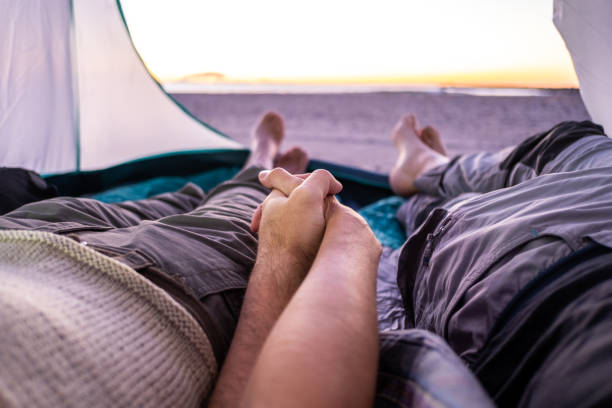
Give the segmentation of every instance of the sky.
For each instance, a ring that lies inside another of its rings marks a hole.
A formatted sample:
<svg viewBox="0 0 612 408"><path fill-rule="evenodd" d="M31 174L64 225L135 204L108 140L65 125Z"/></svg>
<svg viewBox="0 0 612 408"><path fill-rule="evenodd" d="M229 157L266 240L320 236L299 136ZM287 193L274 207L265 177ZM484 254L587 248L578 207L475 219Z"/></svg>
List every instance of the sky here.
<svg viewBox="0 0 612 408"><path fill-rule="evenodd" d="M552 0L259 0L172 0L120 0L136 47L154 76L166 82L201 73L220 73L230 82L426 84L439 85L552 87L578 87L569 55L552 22Z"/></svg>

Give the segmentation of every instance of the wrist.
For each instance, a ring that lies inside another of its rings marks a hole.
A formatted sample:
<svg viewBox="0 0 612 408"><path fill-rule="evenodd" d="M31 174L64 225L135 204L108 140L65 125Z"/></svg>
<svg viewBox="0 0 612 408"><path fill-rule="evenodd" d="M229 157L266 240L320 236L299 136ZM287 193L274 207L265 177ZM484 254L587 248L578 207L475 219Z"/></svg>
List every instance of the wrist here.
<svg viewBox="0 0 612 408"><path fill-rule="evenodd" d="M297 289L309 270L311 263L306 261L300 256L293 251L270 251L260 247L258 251L252 274L251 279L256 279L260 281L267 282L267 286L273 286L275 291L292 293Z"/></svg>
<svg viewBox="0 0 612 408"><path fill-rule="evenodd" d="M324 235L322 246L332 249L342 249L351 255L367 259L375 259L377 263L383 249L380 244L364 220L355 218L348 219L344 218L330 220Z"/></svg>

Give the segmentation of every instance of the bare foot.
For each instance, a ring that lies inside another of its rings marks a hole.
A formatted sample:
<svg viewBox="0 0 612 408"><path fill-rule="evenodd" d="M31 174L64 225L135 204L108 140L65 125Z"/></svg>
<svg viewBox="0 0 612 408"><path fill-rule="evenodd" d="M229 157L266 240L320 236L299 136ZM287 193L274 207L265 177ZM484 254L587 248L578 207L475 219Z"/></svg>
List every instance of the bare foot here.
<svg viewBox="0 0 612 408"><path fill-rule="evenodd" d="M407 196L416 192L414 185L414 180L424 172L430 169L448 162L448 158L428 146L419 138L418 125L415 115L405 115L396 125L393 132L392 138L399 154L398 158L390 174L390 184L393 191L400 196Z"/></svg>
<svg viewBox="0 0 612 408"><path fill-rule="evenodd" d="M447 152L440 136L439 132L434 128L430 126L426 126L426 127L422 129L418 135L420 140L424 142L428 146L437 152L445 156L448 156Z"/></svg>
<svg viewBox="0 0 612 408"><path fill-rule="evenodd" d="M274 162L274 167L281 167L288 171L289 173L294 174L299 174L305 172L308 164L309 158L306 152L302 148L298 147L292 147L291 149L276 158Z"/></svg>
<svg viewBox="0 0 612 408"><path fill-rule="evenodd" d="M273 168L274 159L277 155L279 147L284 137L284 122L281 116L274 112L268 112L261 117L257 124L253 127L251 138L252 138L251 153L245 164L245 168L251 166L258 166L267 169Z"/></svg>

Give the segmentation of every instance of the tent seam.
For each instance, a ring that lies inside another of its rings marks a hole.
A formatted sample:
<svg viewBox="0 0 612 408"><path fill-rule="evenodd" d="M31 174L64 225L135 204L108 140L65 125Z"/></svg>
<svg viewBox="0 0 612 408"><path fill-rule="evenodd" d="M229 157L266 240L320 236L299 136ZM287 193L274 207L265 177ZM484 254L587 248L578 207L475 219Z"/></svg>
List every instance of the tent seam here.
<svg viewBox="0 0 612 408"><path fill-rule="evenodd" d="M74 0L69 0L70 10L70 17L71 33L70 40L71 54L72 80L75 128L75 165L77 174L81 171L81 133L80 108L78 64L77 48L76 27L74 9Z"/></svg>
<svg viewBox="0 0 612 408"><path fill-rule="evenodd" d="M150 78L157 86L164 95L190 118L199 124L210 130L218 135L233 141L236 142L233 138L200 119L192 113L167 92L158 80L154 77L142 58L133 41L121 4L120 0L116 0L117 8L126 31L131 45L136 55L144 67Z"/></svg>

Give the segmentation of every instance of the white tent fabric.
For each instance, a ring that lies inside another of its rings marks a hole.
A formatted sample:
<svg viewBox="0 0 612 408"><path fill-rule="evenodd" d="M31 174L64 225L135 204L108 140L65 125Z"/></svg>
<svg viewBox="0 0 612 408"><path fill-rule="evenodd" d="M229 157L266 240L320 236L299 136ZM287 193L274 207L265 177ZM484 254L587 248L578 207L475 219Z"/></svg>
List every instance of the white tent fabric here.
<svg viewBox="0 0 612 408"><path fill-rule="evenodd" d="M74 107L71 61L71 22L70 5L68 1L0 0L0 166L19 166L44 171L61 172L74 170L76 166L76 119Z"/></svg>
<svg viewBox="0 0 612 408"><path fill-rule="evenodd" d="M554 0L554 23L561 34L571 55L576 73L579 80L581 96L590 115L594 122L603 125L608 134L612 134L612 0Z"/></svg>
<svg viewBox="0 0 612 408"><path fill-rule="evenodd" d="M187 113L168 96L148 72L133 46L116 0L0 0L0 13L4 21L0 26L0 138L0 165L27 167L46 174L80 170L94 170L136 159L170 152L217 149L243 149L241 145L209 128Z"/></svg>

